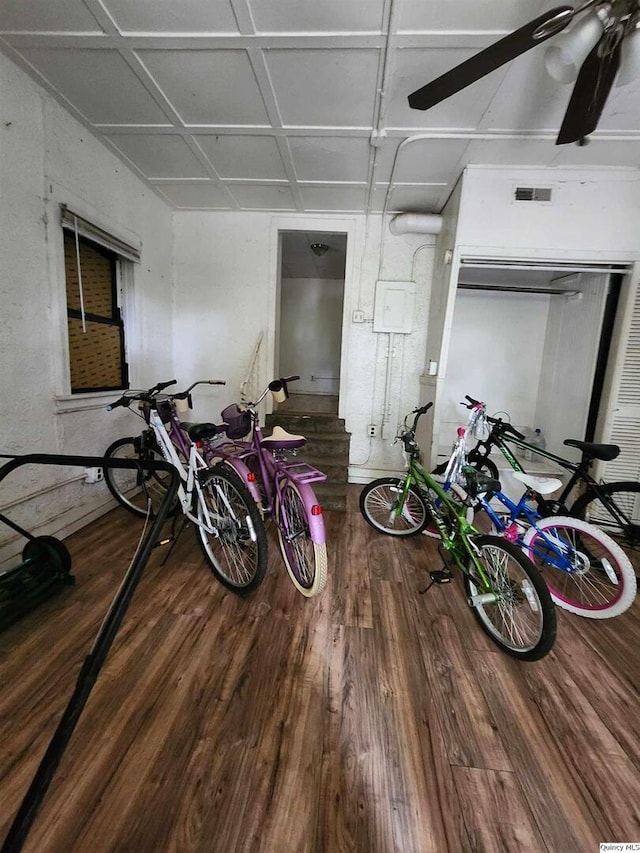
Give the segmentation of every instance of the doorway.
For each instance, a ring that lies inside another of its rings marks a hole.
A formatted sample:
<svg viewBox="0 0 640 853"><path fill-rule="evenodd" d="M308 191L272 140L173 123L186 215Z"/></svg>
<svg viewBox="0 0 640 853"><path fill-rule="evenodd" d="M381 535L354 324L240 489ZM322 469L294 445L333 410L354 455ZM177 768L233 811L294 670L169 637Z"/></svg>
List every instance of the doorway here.
<svg viewBox="0 0 640 853"><path fill-rule="evenodd" d="M448 369L443 391L443 419L439 453L446 455L456 428L466 420L466 412L459 404L466 394L487 401L489 414L498 413L524 433L539 428L544 432L547 449L577 461L579 453L563 445L565 438L593 440L595 419L598 412L621 278L609 268L584 267L568 270L561 265L523 269L514 264L493 267L486 263L474 268L471 264L460 267L451 331Z"/></svg>
<svg viewBox="0 0 640 853"><path fill-rule="evenodd" d="M282 376L297 375L301 377L291 388L291 401L297 411L337 413L340 390L341 357L347 240L347 235L343 233L291 230L279 231L280 263L278 337L278 373Z"/></svg>

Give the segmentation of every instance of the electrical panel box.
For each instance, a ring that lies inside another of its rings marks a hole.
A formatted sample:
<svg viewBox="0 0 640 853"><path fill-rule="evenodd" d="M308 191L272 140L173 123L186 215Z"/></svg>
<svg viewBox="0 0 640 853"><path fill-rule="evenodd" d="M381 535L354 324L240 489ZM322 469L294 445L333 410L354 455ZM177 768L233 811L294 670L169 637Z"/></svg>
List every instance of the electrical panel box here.
<svg viewBox="0 0 640 853"><path fill-rule="evenodd" d="M391 281L379 280L376 285L373 325L373 332L382 332L407 334L413 331L415 291L415 282L409 281Z"/></svg>

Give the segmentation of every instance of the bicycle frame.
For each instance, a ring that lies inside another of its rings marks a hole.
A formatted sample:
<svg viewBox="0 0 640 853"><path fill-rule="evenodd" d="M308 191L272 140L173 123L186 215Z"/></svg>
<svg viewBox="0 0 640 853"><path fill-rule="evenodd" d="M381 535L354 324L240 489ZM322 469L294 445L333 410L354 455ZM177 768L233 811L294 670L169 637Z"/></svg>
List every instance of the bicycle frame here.
<svg viewBox="0 0 640 853"><path fill-rule="evenodd" d="M480 535L478 530L466 518L466 506L454 499L449 491L429 474L416 459L410 456L408 470L403 483L401 495L398 502L398 509L402 511L411 486L415 483L432 512L433 519L438 529L443 547L450 553L459 569L465 574L470 575L469 570L465 562L465 557L470 555L477 574L471 578L495 600L495 594L491 592L488 578L476 556L476 551L471 537ZM446 521L447 517L452 523L453 531L450 531ZM428 490L437 494L437 499L433 500Z"/></svg>
<svg viewBox="0 0 640 853"><path fill-rule="evenodd" d="M513 542L520 546L525 548L524 533L521 526L523 518L531 526L538 529L537 522L542 516L528 504L530 491L526 490L517 504L502 492L492 493L492 497L498 499L508 511L507 521L491 506L489 500L483 495L478 495L475 499L477 503L487 514L495 526L504 536L507 541ZM556 569L572 574L576 572L576 563L570 559L576 553L569 543L555 537L551 537L544 531L539 531L540 538L553 553L558 561L553 563ZM529 548L537 555L549 562L549 550L541 551L535 548Z"/></svg>
<svg viewBox="0 0 640 853"><path fill-rule="evenodd" d="M486 449L494 446L498 448L513 470L524 473L525 469L512 452L508 445L512 444L539 455L572 473L567 483L563 487L560 495L553 501L553 505L566 506L566 501L578 483L584 484L584 490L592 492L601 502L621 525L626 525L627 521L617 507L601 489L597 481L590 475L584 462L575 463L539 447L532 445L512 435L498 435L493 428L490 436L487 440L479 442L469 455L469 459L472 463L488 454L479 453L478 448ZM541 498L541 506L545 506L546 502Z"/></svg>
<svg viewBox="0 0 640 853"><path fill-rule="evenodd" d="M177 493L184 515L197 526L203 528L209 535L218 536L218 530L212 523L199 481L198 472L209 470L208 465L192 441L187 449L183 430L178 430L182 450L188 458L188 466L186 472L177 452L175 443L176 435L170 436L157 410L153 407L149 413L149 422L164 459L176 467L179 473L180 481ZM204 516L204 522L192 512L194 489L198 496L198 503ZM173 428L172 435L177 431ZM227 503L227 510L231 510Z"/></svg>

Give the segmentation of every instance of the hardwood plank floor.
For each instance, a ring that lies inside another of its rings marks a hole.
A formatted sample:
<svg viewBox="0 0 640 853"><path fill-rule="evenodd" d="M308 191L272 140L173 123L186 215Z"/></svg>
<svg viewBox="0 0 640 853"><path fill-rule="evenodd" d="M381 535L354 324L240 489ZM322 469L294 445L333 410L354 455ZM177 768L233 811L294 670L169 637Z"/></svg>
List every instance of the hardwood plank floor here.
<svg viewBox="0 0 640 853"><path fill-rule="evenodd" d="M351 486L347 513L327 513L330 580L319 598L304 600L289 581L271 530L268 574L262 587L248 600L239 599L217 583L205 565L192 530L186 530L164 566L164 551L155 551L23 849L36 853L105 853L114 851L202 853L442 853L446 851L509 851L583 853L603 842L640 842L639 602L616 620L592 621L560 612L557 644L549 657L530 665L510 659L481 632L465 601L460 580L419 595L439 560L434 542L423 536L402 541L379 535L365 524L357 509L359 487ZM0 635L0 836L4 837L74 687L78 673L134 549L141 525L122 510L116 510L67 540L77 582Z"/></svg>

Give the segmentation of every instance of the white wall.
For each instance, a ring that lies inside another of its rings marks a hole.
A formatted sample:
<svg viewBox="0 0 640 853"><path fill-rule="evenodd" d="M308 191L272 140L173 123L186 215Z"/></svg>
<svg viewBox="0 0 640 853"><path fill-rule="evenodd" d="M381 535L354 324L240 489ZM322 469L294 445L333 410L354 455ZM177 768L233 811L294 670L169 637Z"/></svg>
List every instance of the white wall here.
<svg viewBox="0 0 640 853"><path fill-rule="evenodd" d="M59 203L66 203L75 211L124 240L142 242L142 263L137 267L128 328L129 359L133 384L151 385L158 378L169 378L173 362L171 324L172 223L170 210L115 157L5 56L0 55L0 99L3 105L0 134L0 284L1 432L0 451L16 455L33 452L100 455L115 436L131 433L138 425L131 415L104 412L105 395L79 400L69 398L66 329L66 306L62 230L59 224ZM0 483L0 511L8 506L7 514L29 531L64 535L89 520L109 502L104 484L87 486L79 470L30 466ZM8 548L22 548L24 541L0 526L0 541L14 542Z"/></svg>
<svg viewBox="0 0 640 853"><path fill-rule="evenodd" d="M333 279L298 278L294 279L283 278L281 282L280 309L280 331L279 371L281 375L299 375L300 379L293 387L297 393L326 394L338 394L339 387L344 287L344 281Z"/></svg>
<svg viewBox="0 0 640 853"><path fill-rule="evenodd" d="M204 389L196 396L194 417L215 417L227 403L237 398L260 330L265 332L265 340L259 364L263 384L274 378L278 268L278 231L297 229L348 233L342 344L342 368L340 390L340 415L345 418L347 430L351 432L350 479L363 483L384 472L403 470L400 450L391 444L399 420L418 404L420 375L424 367L426 315L434 253L434 238L422 235L392 236L379 216L328 217L284 216L265 213L213 213L177 212L174 217L176 288L175 330L176 334L175 372L183 384L211 375L228 380L225 390ZM372 330L375 284L378 279L416 280L415 329L410 335L375 334ZM385 418L390 423L388 436L369 439L366 426L374 422L380 429ZM352 323L352 311L364 311L364 323Z"/></svg>
<svg viewBox="0 0 640 853"><path fill-rule="evenodd" d="M464 173L460 217L455 241L463 253L487 257L570 257L575 260L603 259L608 260L635 260L640 255L636 224L640 203L640 173L635 169L574 169L495 167L467 167ZM552 187L552 202L514 202L513 195L516 186Z"/></svg>
<svg viewBox="0 0 640 853"><path fill-rule="evenodd" d="M457 290L450 344L450 351L444 393L439 453L449 453L457 427L465 424L469 412L459 404L467 394L487 403L489 414L507 411L515 427L535 427L538 392L542 367L550 297L542 294Z"/></svg>

